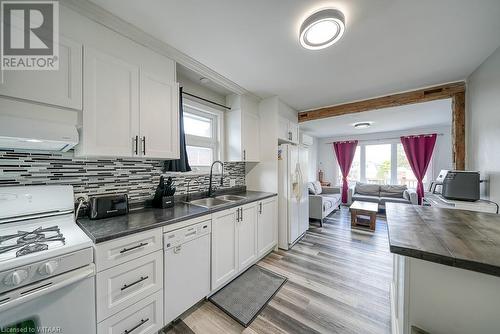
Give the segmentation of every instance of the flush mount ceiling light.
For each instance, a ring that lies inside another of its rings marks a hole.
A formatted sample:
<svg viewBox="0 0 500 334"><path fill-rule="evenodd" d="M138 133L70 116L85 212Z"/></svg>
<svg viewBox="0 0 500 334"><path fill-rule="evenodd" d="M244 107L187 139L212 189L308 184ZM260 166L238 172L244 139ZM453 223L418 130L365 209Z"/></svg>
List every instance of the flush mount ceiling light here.
<svg viewBox="0 0 500 334"><path fill-rule="evenodd" d="M345 17L341 11L334 9L324 9L319 11L318 11L308 17L302 24L300 28L299 41L304 48L312 50L319 50L331 46L341 38L345 29Z"/></svg>
<svg viewBox="0 0 500 334"><path fill-rule="evenodd" d="M360 123L356 123L352 125L357 129L362 129L367 128L371 126L371 122L358 122Z"/></svg>

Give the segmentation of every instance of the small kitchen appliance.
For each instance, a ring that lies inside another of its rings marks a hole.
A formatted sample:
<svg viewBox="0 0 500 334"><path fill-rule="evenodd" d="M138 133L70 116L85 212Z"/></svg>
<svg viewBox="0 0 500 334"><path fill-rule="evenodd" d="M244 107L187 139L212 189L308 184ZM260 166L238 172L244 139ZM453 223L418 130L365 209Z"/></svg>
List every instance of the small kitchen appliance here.
<svg viewBox="0 0 500 334"><path fill-rule="evenodd" d="M471 171L449 171L446 175L443 181L442 192L442 196L447 199L466 201L476 201L480 199L480 176L479 172Z"/></svg>
<svg viewBox="0 0 500 334"><path fill-rule="evenodd" d="M105 195L93 196L89 197L89 215L90 219L98 219L110 217L127 214L129 210L128 203L128 198L127 194L116 194L114 195Z"/></svg>

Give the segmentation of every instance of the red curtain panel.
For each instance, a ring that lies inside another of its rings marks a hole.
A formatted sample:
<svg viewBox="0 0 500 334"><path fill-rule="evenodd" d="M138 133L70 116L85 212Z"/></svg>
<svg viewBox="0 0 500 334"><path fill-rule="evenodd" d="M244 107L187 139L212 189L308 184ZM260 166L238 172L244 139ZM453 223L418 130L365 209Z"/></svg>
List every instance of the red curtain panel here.
<svg viewBox="0 0 500 334"><path fill-rule="evenodd" d="M414 174L418 182L417 188L418 202L421 205L424 194L423 180L432 156L436 141L437 135L435 134L431 134L427 135L421 135L400 137L407 158Z"/></svg>
<svg viewBox="0 0 500 334"><path fill-rule="evenodd" d="M356 149L358 142L357 140L353 141L334 142L333 145L334 152L336 156L342 175L343 182L342 189L342 203L347 203L348 197L348 181L347 177L351 168Z"/></svg>

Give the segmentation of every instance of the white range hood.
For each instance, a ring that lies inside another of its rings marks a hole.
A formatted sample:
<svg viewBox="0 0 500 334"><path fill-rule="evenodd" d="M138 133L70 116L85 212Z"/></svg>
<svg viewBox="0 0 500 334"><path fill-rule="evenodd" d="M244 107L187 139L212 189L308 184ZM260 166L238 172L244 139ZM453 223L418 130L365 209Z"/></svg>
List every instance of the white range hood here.
<svg viewBox="0 0 500 334"><path fill-rule="evenodd" d="M32 150L55 151L60 151L65 152L72 148L78 144L78 133L75 126L53 122L7 116L0 116L0 148L7 149L21 149Z"/></svg>

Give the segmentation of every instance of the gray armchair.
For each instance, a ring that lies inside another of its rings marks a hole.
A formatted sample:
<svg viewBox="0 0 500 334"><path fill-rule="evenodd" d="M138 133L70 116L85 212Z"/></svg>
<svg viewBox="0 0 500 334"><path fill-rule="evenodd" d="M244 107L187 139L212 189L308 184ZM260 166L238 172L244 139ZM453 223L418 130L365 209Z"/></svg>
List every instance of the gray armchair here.
<svg viewBox="0 0 500 334"><path fill-rule="evenodd" d="M323 219L336 209L340 209L341 201L341 191L340 187L322 187L319 182L309 182L308 186L309 190L309 217L312 219L316 219L320 220L320 224L322 227Z"/></svg>

